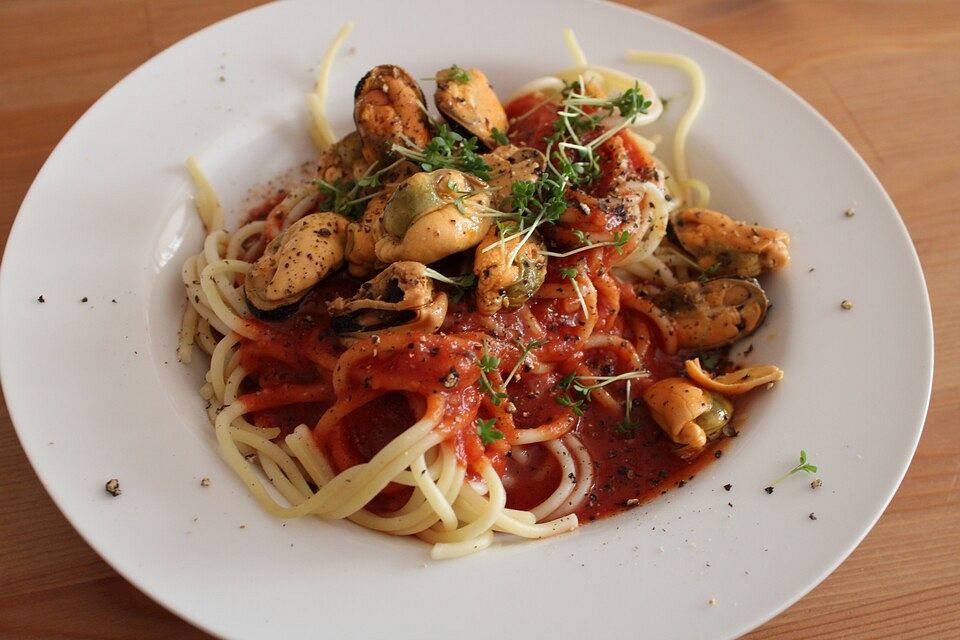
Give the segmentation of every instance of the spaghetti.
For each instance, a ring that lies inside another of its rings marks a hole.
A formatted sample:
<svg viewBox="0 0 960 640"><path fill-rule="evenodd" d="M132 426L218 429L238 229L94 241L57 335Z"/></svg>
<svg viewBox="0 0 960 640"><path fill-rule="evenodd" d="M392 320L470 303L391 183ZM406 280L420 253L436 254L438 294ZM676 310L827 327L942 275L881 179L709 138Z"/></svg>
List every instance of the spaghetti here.
<svg viewBox="0 0 960 640"><path fill-rule="evenodd" d="M630 53L631 60L675 65L691 74L693 98L674 135L675 174L651 154L656 146L639 132L664 111L652 86L620 71L589 65L571 30L564 34L577 66L531 83L503 108L480 71L452 66L437 73L436 105L464 135L436 124L415 81L399 67L381 64L364 77L357 89L356 131L337 142L325 117L326 84L335 55L352 28L348 23L327 49L309 105L315 121L310 132L322 152L315 177L280 194L231 233L218 200L194 158L187 161L206 235L201 252L186 259L181 273L187 298L177 356L188 363L196 346L211 358L201 391L224 459L264 509L279 517L345 518L384 534L417 536L430 544L436 559L458 557L490 546L498 533L534 539L553 536L651 497L692 469L691 462L721 438L735 407L728 398L783 377L777 367L738 370L724 358L730 344L758 328L767 304L761 288L749 276L785 265L786 234L702 214L709 190L689 174L684 143L703 101L703 76L693 62L680 56Z"/></svg>

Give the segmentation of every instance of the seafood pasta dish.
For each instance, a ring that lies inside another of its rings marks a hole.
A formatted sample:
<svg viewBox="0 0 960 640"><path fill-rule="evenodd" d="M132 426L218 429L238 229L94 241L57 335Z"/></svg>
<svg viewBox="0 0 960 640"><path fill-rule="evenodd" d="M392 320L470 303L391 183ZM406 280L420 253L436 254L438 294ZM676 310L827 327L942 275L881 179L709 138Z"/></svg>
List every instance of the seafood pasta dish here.
<svg viewBox="0 0 960 640"><path fill-rule="evenodd" d="M279 517L343 518L387 534L415 536L431 544L433 558L452 558L485 548L500 536L547 537L637 505L690 478L697 466L714 458L716 443L744 427L738 416L745 394L770 387L784 375L775 365L740 367L728 360L729 349L760 328L770 304L758 279L789 264L789 236L781 231L739 221L736 213L709 208L709 187L690 175L685 139L704 100L704 77L693 61L678 55L629 52L629 62L670 65L688 73L692 89L669 106L684 110L672 135L669 165L657 156L657 138L644 132L664 112L664 101L647 82L620 71L588 64L570 32L565 33L575 66L532 81L507 98L481 69L439 61L431 78L391 63L374 66L355 84L352 132L336 137L324 114L328 76L348 24L328 50L309 104L319 154L304 181L287 186L228 230L223 211L195 159L188 162L206 235L201 251L183 265L186 304L177 355L187 363L198 348L210 356L202 389L223 457L265 509Z"/></svg>

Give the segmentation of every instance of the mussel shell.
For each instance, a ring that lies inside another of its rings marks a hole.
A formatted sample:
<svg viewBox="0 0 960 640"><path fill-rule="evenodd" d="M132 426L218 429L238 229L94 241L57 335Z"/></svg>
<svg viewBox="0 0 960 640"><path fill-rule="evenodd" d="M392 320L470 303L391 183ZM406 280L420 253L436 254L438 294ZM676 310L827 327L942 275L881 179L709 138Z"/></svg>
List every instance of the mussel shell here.
<svg viewBox="0 0 960 640"><path fill-rule="evenodd" d="M655 297L655 304L664 312L671 316L677 324L676 332L681 348L710 349L730 344L755 332L762 324L770 304L757 279L743 276L728 276L700 282L693 281L671 287ZM723 303L712 307L706 305L706 297L719 293L727 294L727 290L740 291L742 299L726 301L726 296ZM739 316L737 323L732 325L730 316L719 312L734 309ZM691 333L695 328L700 334ZM696 335L696 342L691 341Z"/></svg>
<svg viewBox="0 0 960 640"><path fill-rule="evenodd" d="M415 319L418 313L414 310L393 311L388 310L362 309L352 313L331 317L331 327L337 334L346 334L378 331L405 324Z"/></svg>
<svg viewBox="0 0 960 640"><path fill-rule="evenodd" d="M270 308L260 308L251 300L249 296L245 295L244 298L251 315L260 320L265 321L280 321L290 316L297 311L309 290L293 302L286 302L278 306L274 306Z"/></svg>
<svg viewBox="0 0 960 640"><path fill-rule="evenodd" d="M434 95L434 101L439 112L453 130L466 138L475 137L483 148L492 150L500 146L493 138L493 129L497 128L501 133L506 134L509 124L503 107L485 75L475 69L467 71L470 75L470 84L458 85L453 79L439 77L444 70L437 73L437 88ZM472 94L469 98L453 94L450 90L458 87L469 87ZM465 109L471 105L475 110L468 115Z"/></svg>
<svg viewBox="0 0 960 640"><path fill-rule="evenodd" d="M425 96L420 86L409 73L399 66L387 64L383 64L375 67L368 71L357 83L354 94L355 105L354 112L354 119L357 131L364 144L377 150L378 156L389 155L389 142L403 143L403 139L390 140L386 138L382 139L371 134L360 120L360 104L365 92L378 88L374 83L380 79L389 76L399 80L414 92L419 105L426 105ZM417 104L412 106L418 110L417 119L425 131L430 132L432 127L429 117ZM425 144L429 138L429 134L427 139L414 142ZM411 135L409 129L406 134Z"/></svg>

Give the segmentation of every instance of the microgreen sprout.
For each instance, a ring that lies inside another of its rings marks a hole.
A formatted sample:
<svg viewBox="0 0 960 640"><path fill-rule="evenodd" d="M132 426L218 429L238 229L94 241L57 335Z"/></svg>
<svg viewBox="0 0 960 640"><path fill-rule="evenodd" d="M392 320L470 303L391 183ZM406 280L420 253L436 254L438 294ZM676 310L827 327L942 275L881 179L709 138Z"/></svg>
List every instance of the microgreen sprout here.
<svg viewBox="0 0 960 640"><path fill-rule="evenodd" d="M507 394L494 388L487 375L499 369L500 362L499 358L490 354L487 349L486 343L484 342L483 351L477 362L480 372L480 378L478 383L483 391L489 394L492 402L495 406L499 406L503 400L507 398Z"/></svg>
<svg viewBox="0 0 960 640"><path fill-rule="evenodd" d="M555 397L556 403L568 408L577 416L584 417L584 412L582 406L584 403L584 399L574 399L566 394L562 394Z"/></svg>
<svg viewBox="0 0 960 640"><path fill-rule="evenodd" d="M805 450L800 450L799 463L785 474L772 483L773 486L792 475L801 471L811 474L817 473L818 467L815 465L807 463L807 454Z"/></svg>
<svg viewBox="0 0 960 640"><path fill-rule="evenodd" d="M448 284L455 288L451 293L451 298L453 302L458 302L463 299L468 289L472 287L476 284L476 276L472 273L459 276L447 276L432 269L427 266L424 270L424 275L434 280Z"/></svg>
<svg viewBox="0 0 960 640"><path fill-rule="evenodd" d="M545 345L548 341L543 339L537 340L536 339L524 344L518 338L517 343L521 350L520 355L516 363L509 373L503 384L505 390L525 360L527 355L534 349Z"/></svg>
<svg viewBox="0 0 960 640"><path fill-rule="evenodd" d="M459 84L469 84L471 78L468 72L464 69L455 64L453 64L450 68L444 71L442 80L455 82Z"/></svg>
<svg viewBox="0 0 960 640"><path fill-rule="evenodd" d="M558 384L559 387L569 391L554 398L558 404L570 408L574 414L580 416L584 415L583 406L591 401L591 393L595 390L616 382L625 381L627 385L627 406L625 422L629 423L630 415L630 380L650 376L649 372L645 370L637 370L613 376L577 376L575 372L563 377ZM618 426L618 431L622 431Z"/></svg>
<svg viewBox="0 0 960 640"><path fill-rule="evenodd" d="M566 194L568 188L591 182L601 174L596 149L624 128L633 124L639 115L646 113L652 102L645 100L638 83L618 96L610 98L599 98L588 95L584 81L581 76L577 81L566 86L562 92L558 118L554 123L554 133L546 139L546 169L536 182L518 181L513 183L511 199L516 218L507 235L503 233L507 228L500 229L501 242L489 245L484 252L504 242L520 239L511 253L511 262L539 225L556 223L567 207ZM594 131L616 113L622 121L591 140L585 142L585 135ZM622 232L603 246L614 246L620 251L629 238L629 232ZM497 139L502 145L506 140ZM583 244L590 245L581 238Z"/></svg>
<svg viewBox="0 0 960 640"><path fill-rule="evenodd" d="M702 284L708 281L713 274L720 270L722 266L722 262L718 261L713 264L703 269L699 277L698 276L698 281Z"/></svg>
<svg viewBox="0 0 960 640"><path fill-rule="evenodd" d="M569 279L576 293L584 315L584 320L589 319L589 309L581 290L577 280L579 273L578 269L575 267L564 267L559 270L559 272L562 278Z"/></svg>
<svg viewBox="0 0 960 640"><path fill-rule="evenodd" d="M436 136L421 150L408 141L408 146L394 144L390 147L394 152L419 164L424 171L433 171L437 169L453 169L470 173L485 180L490 178L490 167L476 151L478 144L477 137L465 138L458 133L451 130L447 124L440 124Z"/></svg>
<svg viewBox="0 0 960 640"><path fill-rule="evenodd" d="M499 145L506 145L510 143L509 139L505 133L500 131L498 128L494 127L491 132L491 136L495 142Z"/></svg>
<svg viewBox="0 0 960 640"><path fill-rule="evenodd" d="M636 378L647 377L651 374L647 371L643 369L612 376L578 376L573 384L574 390L586 399L589 400L592 391L603 387L618 381L628 381ZM589 382L593 384L584 384L580 381Z"/></svg>
<svg viewBox="0 0 960 640"><path fill-rule="evenodd" d="M314 182L323 198L325 210L329 210L340 214L352 220L358 219L362 214L366 206L367 201L381 194L382 190L360 196L362 190L373 188L381 186L381 177L399 164L403 160L399 160L373 173L378 162L372 163L361 177L356 180L347 180L339 179L332 183L322 179L318 179Z"/></svg>
<svg viewBox="0 0 960 640"><path fill-rule="evenodd" d="M584 245L575 249L561 253L547 251L541 252L546 256L559 258L571 256L587 250L601 247L610 246L614 247L618 253L622 253L623 246L629 241L631 234L625 230L615 233L613 241L608 241L593 243L581 230L574 230L574 234L579 238Z"/></svg>
<svg viewBox="0 0 960 640"><path fill-rule="evenodd" d="M632 434L637 427L632 421L631 416L632 403L631 388L631 380L627 379L625 383L625 410L624 417L620 424L617 427L617 432L624 435Z"/></svg>
<svg viewBox="0 0 960 640"><path fill-rule="evenodd" d="M486 446L496 441L504 438L503 432L495 428L497 420L493 418L486 420L477 417L476 423L477 425L477 433L480 438L482 443Z"/></svg>

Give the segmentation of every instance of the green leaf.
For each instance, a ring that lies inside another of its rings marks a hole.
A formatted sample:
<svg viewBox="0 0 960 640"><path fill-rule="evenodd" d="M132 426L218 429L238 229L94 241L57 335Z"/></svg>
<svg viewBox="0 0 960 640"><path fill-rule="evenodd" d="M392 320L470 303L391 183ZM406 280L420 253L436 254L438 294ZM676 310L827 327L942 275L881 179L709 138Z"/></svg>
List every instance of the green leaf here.
<svg viewBox="0 0 960 640"><path fill-rule="evenodd" d="M482 372L487 373L494 371L499 367L500 359L495 356L486 353L478 359L478 364Z"/></svg>
<svg viewBox="0 0 960 640"><path fill-rule="evenodd" d="M624 230L619 232L614 235L614 246L619 254L622 252L622 248L630 239L631 235L628 231Z"/></svg>
<svg viewBox="0 0 960 640"><path fill-rule="evenodd" d="M510 143L509 139L505 133L501 132L498 128L494 127L491 133L491 136L498 145L507 145Z"/></svg>
<svg viewBox="0 0 960 640"><path fill-rule="evenodd" d="M574 414L581 417L585 414L582 408L583 403L582 399L575 400L564 394L555 397L555 402L560 405L571 409Z"/></svg>
<svg viewBox="0 0 960 640"><path fill-rule="evenodd" d="M818 466L811 464L809 464L807 454L805 450L800 450L799 463L785 474L772 483L774 485L794 474L803 471L812 474L818 472Z"/></svg>
<svg viewBox="0 0 960 640"><path fill-rule="evenodd" d="M575 371L566 375L558 382L558 386L563 389L569 389L575 380L576 378L576 373Z"/></svg>
<svg viewBox="0 0 960 640"><path fill-rule="evenodd" d="M485 420L478 417L477 422L477 433L480 438L482 443L486 446L496 441L504 438L504 434L499 430L495 428L497 421L496 419Z"/></svg>
<svg viewBox="0 0 960 640"><path fill-rule="evenodd" d="M394 144L391 148L399 154L414 161L418 162L424 171L431 171L444 168L458 170L473 174L482 179L487 180L490 176L490 167L476 151L478 142L475 136L467 139L451 130L447 124L440 124L437 133L423 149L410 149Z"/></svg>

